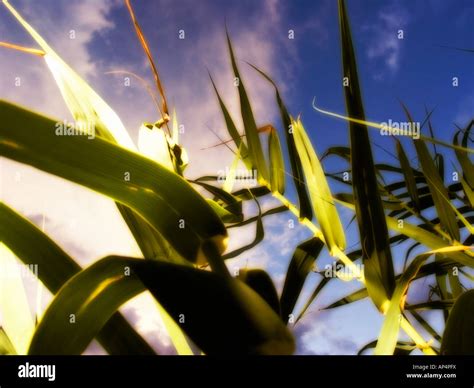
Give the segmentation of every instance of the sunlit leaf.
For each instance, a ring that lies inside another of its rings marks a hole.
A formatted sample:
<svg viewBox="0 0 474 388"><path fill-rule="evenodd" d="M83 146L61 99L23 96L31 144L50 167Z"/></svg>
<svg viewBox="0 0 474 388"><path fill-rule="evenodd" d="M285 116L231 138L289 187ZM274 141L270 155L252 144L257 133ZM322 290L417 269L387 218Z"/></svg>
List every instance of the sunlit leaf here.
<svg viewBox="0 0 474 388"><path fill-rule="evenodd" d="M25 287L23 280L22 270L27 270L24 268L20 268L18 259L6 245L0 242L0 274L2 274L0 285L0 312L2 319L2 326L17 354L26 354L30 340L33 334L35 328L35 324L28 300Z"/></svg>
<svg viewBox="0 0 474 388"><path fill-rule="evenodd" d="M277 131L272 127L269 134L268 143L268 150L270 162L270 186L272 190L284 195L285 189L285 169L283 157L280 142Z"/></svg>
<svg viewBox="0 0 474 388"><path fill-rule="evenodd" d="M80 271L81 267L66 253L45 234L28 220L22 217L4 204L0 202L0 238L26 266L37 265L39 269L37 275L46 288L54 295L63 284ZM109 320L98 334L97 338L106 351L112 354L156 354L153 350L125 319L120 313L115 313Z"/></svg>
<svg viewBox="0 0 474 388"><path fill-rule="evenodd" d="M346 245L345 236L341 221L328 184L324 171L314 148L299 118L297 121L292 121L293 132L296 148L300 157L312 204L314 213L320 226L330 253L335 254L336 250L344 250Z"/></svg>
<svg viewBox="0 0 474 388"><path fill-rule="evenodd" d="M249 64L274 86L275 90L277 103L279 107L281 119L287 145L293 180L294 182L298 197L299 205L299 218L302 219L306 218L310 220L313 218L311 202L306 187L303 169L301 164L301 160L296 148L294 139L292 134L291 119L277 86L271 78L254 65Z"/></svg>
<svg viewBox="0 0 474 388"><path fill-rule="evenodd" d="M260 178L265 182L269 182L269 177L268 168L262 148L257 127L249 99L241 76L237 64L229 36L227 33L227 42L231 60L234 76L236 80L239 93L241 113L245 131L249 156L252 162L253 169L257 169Z"/></svg>
<svg viewBox="0 0 474 388"><path fill-rule="evenodd" d="M92 141L83 136L55 136L55 121L25 110L5 102L0 102L0 155L25 163L93 189L133 208L145 219L185 258L193 262L205 260L200 249L204 241L212 239L222 252L226 244L226 231L220 219L201 196L183 179L178 175L140 155L126 150L100 138L96 138Z"/></svg>

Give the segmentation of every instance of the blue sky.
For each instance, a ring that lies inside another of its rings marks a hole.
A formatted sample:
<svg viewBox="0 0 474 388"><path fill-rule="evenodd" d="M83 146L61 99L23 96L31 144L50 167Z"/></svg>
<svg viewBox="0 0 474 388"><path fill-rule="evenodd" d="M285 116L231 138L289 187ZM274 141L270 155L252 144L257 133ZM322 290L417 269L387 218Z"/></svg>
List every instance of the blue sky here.
<svg viewBox="0 0 474 388"><path fill-rule="evenodd" d="M155 57L168 98L186 128L182 140L190 155L189 176L213 174L231 164L232 156L224 147L201 150L216 142L208 127L226 136L221 115L207 75L209 69L238 123L238 103L225 44L225 23L229 29L247 88L251 96L258 124L272 123L281 130L273 89L243 62L253 62L277 80L292 115L300 115L319 153L332 145L348 145L347 124L315 112L310 105L314 97L323 109L344 113L339 37L336 2L331 0L305 1L264 0L256 1L181 0L135 1L134 8ZM445 1L441 0L347 0L356 49L367 118L374 122L405 121L399 99L409 106L416 120L423 121L425 106L436 109L432 119L436 136L451 142L455 122L463 126L471 118L474 105L473 55L440 47L441 45L474 48L472 21L474 5L470 0ZM135 140L141 122L157 120L156 112L150 98L137 83L124 88L123 77L106 75L107 71L118 69L132 71L152 81L145 57L137 40L128 14L121 1L10 0L30 22L46 38L62 57L88 81L118 113ZM2 175L5 183L1 198L34 220L46 213L46 231L51 234L84 264L108 253L130 254L136 248L110 202L88 191L8 161L2 161ZM377 337L382 319L367 300L329 312L318 312L318 308L351 290L358 288L358 284L335 282L314 305L311 313L296 328L299 354L350 354ZM40 59L9 51L0 51L1 96L56 117L69 117L44 63ZM293 249L309 233L299 228L288 230L288 215L270 217L266 222L267 241L233 262L231 266L254 265L268 268L281 288L285 269ZM33 47L33 42L4 8L0 7L0 40ZM128 310L143 331L151 337L157 332L146 315L146 302L138 302ZM231 237L231 249L253 238L251 227ZM392 140L372 132L373 143L393 150ZM376 159L381 162L398 163L375 146ZM348 228L349 245L357 241L356 228ZM328 159L327 170L336 170L341 164ZM309 278L306 293L310 292L316 281L316 276ZM13 87L13 80L20 75L22 87ZM351 214L341 209L342 218L347 222ZM452 77L459 77L459 87L452 87ZM185 40L178 39L178 30L185 30ZM295 34L295 40L287 39L290 28ZM398 30L403 30L404 39L397 39ZM326 253L321 263L332 262ZM166 348L166 338L156 344ZM70 30L75 30L76 39L70 39ZM80 239L93 242L86 248ZM266 201L267 208L276 202ZM38 194L31 200L30 192Z"/></svg>

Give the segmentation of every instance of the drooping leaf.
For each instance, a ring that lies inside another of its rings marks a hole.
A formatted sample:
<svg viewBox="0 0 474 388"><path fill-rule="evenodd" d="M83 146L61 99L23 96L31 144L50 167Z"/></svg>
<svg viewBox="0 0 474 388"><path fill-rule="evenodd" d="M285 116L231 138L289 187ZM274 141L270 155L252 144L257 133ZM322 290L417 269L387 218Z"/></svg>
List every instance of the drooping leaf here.
<svg viewBox="0 0 474 388"><path fill-rule="evenodd" d="M233 258L238 256L244 252L258 245L264 238L264 230L262 218L262 214L260 205L256 199L255 201L258 208L258 214L256 224L256 229L255 236L254 240L250 243L242 247L236 249L230 252L223 255L223 259L227 260L228 259Z"/></svg>
<svg viewBox="0 0 474 388"><path fill-rule="evenodd" d="M261 216L258 215L254 216L242 221L235 224L229 225L228 224L227 229L244 226L254 222L258 221L260 217L262 218L266 216L288 211L288 208L284 206L278 206L280 207L273 208L266 211L261 214Z"/></svg>
<svg viewBox="0 0 474 388"><path fill-rule="evenodd" d="M44 53L43 57L59 88L65 102L74 118L76 128L85 128L93 131L92 135L102 137L130 150L137 150L119 117L91 87L64 62L52 49L47 43L22 17L8 2L4 1L6 7L40 46ZM170 259L174 259L178 262L182 262L177 255L169 254L169 246L158 233L154 230L135 212L122 204L117 203L117 207L128 225L145 257L152 258L158 257ZM162 93L163 105L166 109L166 102Z"/></svg>
<svg viewBox="0 0 474 388"><path fill-rule="evenodd" d="M181 328L206 354L250 354L288 354L293 351L294 345L291 335L276 314L256 293L239 281L225 278L217 274L192 268L156 261L133 259L112 256L97 262L71 279L61 290L45 314L36 332L30 348L30 354L78 354L85 348L107 316L117 309L124 301L148 288L154 296ZM76 325L71 325L65 320L57 319L63 316L69 317L70 311L76 311ZM58 338L64 338L66 343L59 344Z"/></svg>
<svg viewBox="0 0 474 388"><path fill-rule="evenodd" d="M280 301L281 307L281 315L283 320L288 321L290 315L293 311L306 279L308 275L312 270L315 261L324 247L324 243L316 237L314 237L300 244L295 250L286 273L286 276Z"/></svg>
<svg viewBox="0 0 474 388"><path fill-rule="evenodd" d="M453 300L433 300L431 301L418 303L414 304L406 305L405 308L407 310L429 310L444 309L452 307L453 303L454 303Z"/></svg>
<svg viewBox="0 0 474 388"><path fill-rule="evenodd" d="M181 177L147 158L126 150L100 138L96 138L92 141L82 136L55 136L55 121L41 116L5 102L0 102L0 155L22 162L93 189L133 208L145 219L185 258L193 262L205 260L201 251L201 244L207 240L213 240L222 252L225 248L226 232L220 219L201 196ZM130 181L124 178L130 176Z"/></svg>
<svg viewBox="0 0 474 388"><path fill-rule="evenodd" d="M112 141L116 141L122 146L132 150L136 150L134 144L125 128L117 115L87 83L83 80L59 57L39 34L21 16L7 0L2 2L42 49L45 53L44 58L50 70L54 77L64 99L74 117L76 126L80 127L81 124L88 128L93 128L97 135Z"/></svg>
<svg viewBox="0 0 474 388"><path fill-rule="evenodd" d="M19 215L3 203L0 203L0 239L27 266L38 265L38 277L48 290L54 294L73 276L82 269L77 263L45 234L33 224ZM144 354L149 355L156 354L146 342L133 328L118 311L109 320L98 334L97 338L106 351L112 354Z"/></svg>

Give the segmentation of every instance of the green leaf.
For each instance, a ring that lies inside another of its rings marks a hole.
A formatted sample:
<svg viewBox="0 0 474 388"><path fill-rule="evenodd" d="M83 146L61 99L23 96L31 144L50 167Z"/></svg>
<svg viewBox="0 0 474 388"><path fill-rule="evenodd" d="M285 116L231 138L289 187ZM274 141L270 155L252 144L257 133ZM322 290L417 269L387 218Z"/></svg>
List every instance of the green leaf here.
<svg viewBox="0 0 474 388"><path fill-rule="evenodd" d="M234 224L227 226L227 229L238 227L239 227L250 224L254 222L257 222L260 217L262 218L266 216L280 213L288 211L288 208L285 206L281 206L267 210L260 215L255 216Z"/></svg>
<svg viewBox="0 0 474 388"><path fill-rule="evenodd" d="M474 290L469 290L459 296L454 305L449 316L443 335L441 347L441 355L470 355L474 354Z"/></svg>
<svg viewBox="0 0 474 388"><path fill-rule="evenodd" d="M257 293L262 299L266 301L269 306L280 316L280 303L276 289L272 280L268 273L263 270L259 269L239 269L239 273L237 277L240 280Z"/></svg>
<svg viewBox="0 0 474 388"><path fill-rule="evenodd" d="M370 297L378 308L391 296L395 286L393 265L384 211L379 191L367 126L359 123L350 122L351 163L353 187L355 199L355 209L358 223L360 238L364 245L364 253L363 257L364 273ZM349 86L344 88L348 116L355 119L365 121L365 116L358 76L356 60L346 8L344 0L339 0L339 18L342 46L343 76L348 78Z"/></svg>
<svg viewBox="0 0 474 388"><path fill-rule="evenodd" d="M344 230L325 175L324 171L314 148L299 118L297 121L292 121L295 144L301 159L304 173L312 203L313 209L324 236L325 242L331 254L334 255L337 249L343 251L346 245Z"/></svg>
<svg viewBox="0 0 474 388"><path fill-rule="evenodd" d="M47 43L21 16L8 2L4 2L5 5L14 16L45 52L44 58L49 69L53 75L65 102L74 118L76 127L83 126L94 129L96 135L131 150L137 150L119 117L91 87L80 77L57 55ZM183 263L184 260L175 254L167 242L136 213L122 204L117 203L117 207L125 220L145 257L152 258L160 257L161 259L174 260L178 263Z"/></svg>
<svg viewBox="0 0 474 388"><path fill-rule="evenodd" d="M241 219L243 218L242 207L242 201L234 195L220 188L206 183L198 180L190 181L204 188L210 193L214 195L214 199L217 203L225 208L229 212L233 214L236 218Z"/></svg>
<svg viewBox="0 0 474 388"><path fill-rule="evenodd" d="M270 186L272 191L276 191L283 195L285 191L285 169L282 151L278 134L275 128L271 127L271 128L268 140L268 150L270 162Z"/></svg>
<svg viewBox="0 0 474 388"><path fill-rule="evenodd" d="M38 265L38 278L52 294L56 294L66 281L79 272L82 268L45 234L29 221L21 216L4 204L0 202L0 240L12 250L25 265ZM106 351L112 354L156 354L153 350L133 328L120 313L115 313L100 332L97 338Z"/></svg>
<svg viewBox="0 0 474 388"><path fill-rule="evenodd" d="M299 314L296 320L296 322L303 318L304 315L313 302L322 290L328 283L332 278L323 277L316 287L312 294Z"/></svg>
<svg viewBox="0 0 474 388"><path fill-rule="evenodd" d="M420 205L415 177L411 166L405 151L404 150L403 146L400 141L396 138L397 149L397 153L406 183L408 192L410 195L410 197L415 205L415 209L418 210L420 209Z"/></svg>
<svg viewBox="0 0 474 388"><path fill-rule="evenodd" d="M223 257L224 261L238 256L244 252L258 245L264 238L264 229L263 225L261 208L257 200L255 200L258 207L258 215L257 217L255 237L252 242L242 247L230 252L225 254Z"/></svg>
<svg viewBox="0 0 474 388"><path fill-rule="evenodd" d="M439 342L441 342L441 337L425 319L419 314L416 311L413 310L409 311L409 312L428 333Z"/></svg>
<svg viewBox="0 0 474 388"><path fill-rule="evenodd" d="M291 167L293 179L296 189L298 197L300 214L299 215L300 219L306 218L310 220L313 218L311 203L306 187L303 169L301 164L301 160L295 145L295 142L292 133L291 119L287 109L282 99L279 91L274 81L262 71L253 65L249 64L252 67L273 85L275 89L277 103L279 107L281 118L286 140Z"/></svg>
<svg viewBox="0 0 474 388"><path fill-rule="evenodd" d="M465 180L471 189L474 189L474 166L469 157L467 153L462 151L458 149L455 149L455 153L458 160L462 168L463 174ZM462 145L464 148L468 148L468 143L469 135L471 130L474 125L474 120L470 122L470 123L464 131L462 139ZM455 135L452 143L456 146L460 145L459 144L459 135L462 133L459 130Z"/></svg>
<svg viewBox="0 0 474 388"><path fill-rule="evenodd" d="M105 259L95 263L90 267L80 272L67 281L57 294L46 311L36 330L29 349L29 355L78 355L82 353L111 316L115 313L122 304L145 290L144 286L138 278L126 275L130 270L126 262L121 262L119 266L115 260Z"/></svg>
<svg viewBox="0 0 474 388"><path fill-rule="evenodd" d="M445 275L456 263L456 262L446 257L439 260L423 265L417 273L414 279L417 279L428 276L433 275L438 275L442 274ZM322 309L330 309L341 306L361 300L368 296L367 289L364 287L349 294L341 298L329 305ZM401 275L397 275L396 277L397 281ZM329 280L333 278L328 278Z"/></svg>
<svg viewBox="0 0 474 388"><path fill-rule="evenodd" d="M417 348L416 344L412 342L400 341L398 341L395 348L394 355L408 355L414 350ZM377 344L377 340L374 340L367 344L358 351L357 355L362 355L364 351L370 349L375 348L376 344Z"/></svg>
<svg viewBox="0 0 474 388"><path fill-rule="evenodd" d="M338 307L358 301L363 299L367 297L368 296L367 289L368 288L363 288L356 291L355 291L348 295L325 307L322 309L330 309Z"/></svg>
<svg viewBox="0 0 474 388"><path fill-rule="evenodd" d="M36 332L30 348L30 354L78 354L83 351L107 317L125 301L148 288L162 306L188 336L207 354L240 354L244 353L261 354L287 354L292 352L294 348L293 338L280 319L273 311L256 293L239 281L210 272L159 261L132 259L112 256L99 261L72 278L61 290L47 311ZM76 311L76 322L73 326L68 320L71 311Z"/></svg>
<svg viewBox="0 0 474 388"><path fill-rule="evenodd" d="M13 355L17 354L11 342L8 337L3 328L0 327L0 355Z"/></svg>
<svg viewBox="0 0 474 388"><path fill-rule="evenodd" d="M238 88L240 101L241 113L244 126L248 149L250 158L252 162L252 169L257 169L260 178L265 182L269 182L269 176L267 164L262 148L258 130L249 100L245 89L244 84L238 69L231 43L228 33L227 34L227 41L232 65L234 76L238 81Z"/></svg>
<svg viewBox="0 0 474 388"><path fill-rule="evenodd" d="M22 17L7 1L3 1L3 3L11 13L19 22L37 43L45 53L44 58L60 90L64 100L73 115L77 125L84 125L88 128L94 128L97 135L111 141L116 141L122 146L135 151L135 146L124 126L116 114L87 83L72 70L52 49L46 42Z"/></svg>
<svg viewBox="0 0 474 388"><path fill-rule="evenodd" d="M450 245L446 241L434 234L418 226L412 224L406 221L403 222L403 227L399 227L398 219L386 215L386 225L392 230L418 242L433 250L443 248ZM459 263L470 267L474 267L474 257L471 252L466 252L450 251L443 254L449 257ZM354 205L344 201L337 201L344 206L354 210Z"/></svg>
<svg viewBox="0 0 474 388"><path fill-rule="evenodd" d="M403 273L397 283L392 297L386 308L386 316L380 333L375 351L375 355L392 355L395 348L398 336L403 309L404 299L411 281L415 278L423 263L433 254L470 249L470 247L460 246L448 247L437 250L429 251L419 255L414 259Z"/></svg>
<svg viewBox="0 0 474 388"><path fill-rule="evenodd" d="M17 258L13 253L4 243L0 242L0 274L4 275L0 278L0 314L2 318L2 325L16 352L21 355L26 354L30 340L35 328L35 324L28 300L22 274Z"/></svg>
<svg viewBox="0 0 474 388"><path fill-rule="evenodd" d="M124 149L100 138L89 140L83 136L56 136L55 131L56 122L8 103L0 101L0 154L16 161L28 164L45 171L86 186L134 209L145 219L185 258L193 262L205 261L201 249L201 244L207 240L212 240L221 251L225 250L226 231L220 219L201 196L181 177L149 159ZM131 180L126 180L124 176L129 176Z"/></svg>
<svg viewBox="0 0 474 388"><path fill-rule="evenodd" d="M249 152L247 147L243 140L241 135L238 130L227 108L218 91L213 79L209 73L209 76L219 102L220 107L223 114L227 129L234 142L236 146L239 151L241 158L248 168L252 168L252 165L249 159Z"/></svg>
<svg viewBox="0 0 474 388"><path fill-rule="evenodd" d="M211 199L206 199L207 203L211 206L214 211L224 223L233 223L242 221L243 214L239 215L236 215L232 213L215 201Z"/></svg>
<svg viewBox="0 0 474 388"><path fill-rule="evenodd" d="M177 264L188 265L192 264L176 252L176 251L163 236L159 233L144 219L137 213L130 208L119 203L115 203L135 239L144 257L151 259L158 259L173 262Z"/></svg>
<svg viewBox="0 0 474 388"><path fill-rule="evenodd" d="M281 305L281 317L286 321L288 321L290 315L293 311L306 279L308 275L312 270L315 261L321 252L325 244L318 238L314 237L302 243L295 249L287 271L282 293L280 301Z"/></svg>
<svg viewBox="0 0 474 388"><path fill-rule="evenodd" d="M419 162L424 173L438 215L442 226L454 240L459 241L460 239L460 235L455 213L450 206L448 193L441 177L438 169L430 155L428 148L425 143L425 142L419 139L413 139ZM410 122L414 122L407 108L403 105L407 117Z"/></svg>

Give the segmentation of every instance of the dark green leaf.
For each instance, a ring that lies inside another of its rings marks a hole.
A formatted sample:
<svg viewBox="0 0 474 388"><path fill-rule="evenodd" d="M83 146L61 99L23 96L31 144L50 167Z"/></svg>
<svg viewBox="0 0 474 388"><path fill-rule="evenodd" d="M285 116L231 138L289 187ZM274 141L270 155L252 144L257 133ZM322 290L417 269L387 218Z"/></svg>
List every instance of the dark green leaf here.
<svg viewBox="0 0 474 388"><path fill-rule="evenodd" d="M355 199L355 209L359 227L360 239L364 244L364 253L363 260L365 277L370 295L376 306L380 307L391 296L395 286L393 265L385 216L379 192L367 126L353 122L349 123L350 133L352 179ZM358 76L356 60L346 8L344 0L339 0L339 16L342 46L343 74L349 80L349 86L344 88L348 117L365 121L365 116Z"/></svg>
<svg viewBox="0 0 474 388"><path fill-rule="evenodd" d="M81 267L45 234L30 222L2 203L0 203L0 240L13 251L18 258L26 265L39 265L38 277L50 292L54 294L72 277L80 271ZM98 340L110 354L155 354L153 350L132 327L121 314L115 313L109 320L98 335Z"/></svg>
<svg viewBox="0 0 474 388"><path fill-rule="evenodd" d="M149 159L99 138L91 140L84 136L56 136L55 130L56 122L5 102L0 102L0 155L22 162L88 187L111 197L135 210L153 226L184 257L192 262L205 260L201 253L201 244L207 240L213 240L222 251L225 247L226 232L224 226L218 217L202 197L181 177ZM130 181L124 179L126 174L130 174ZM180 229L183 220L185 227ZM186 244L181 243L186 239Z"/></svg>
<svg viewBox="0 0 474 388"><path fill-rule="evenodd" d="M282 293L280 301L281 305L281 315L283 320L288 321L290 315L293 311L306 279L308 275L312 270L314 263L324 246L324 243L318 238L314 237L304 242L298 246L294 252L287 271Z"/></svg>

